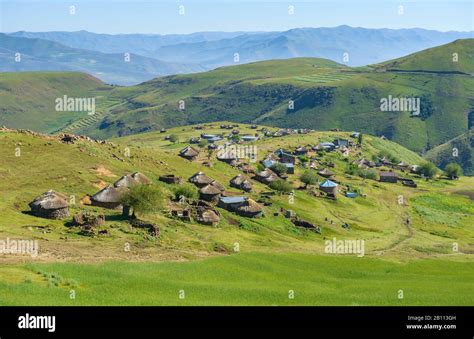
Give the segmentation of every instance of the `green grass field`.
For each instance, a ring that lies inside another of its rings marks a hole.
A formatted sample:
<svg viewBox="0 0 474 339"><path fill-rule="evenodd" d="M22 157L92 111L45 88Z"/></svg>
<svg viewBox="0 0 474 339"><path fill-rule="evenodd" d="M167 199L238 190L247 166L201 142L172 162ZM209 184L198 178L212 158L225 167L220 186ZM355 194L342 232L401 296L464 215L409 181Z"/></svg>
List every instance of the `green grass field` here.
<svg viewBox="0 0 474 339"><path fill-rule="evenodd" d="M216 228L169 218L165 212L141 217L160 226L160 237L150 237L145 230L133 228L114 211L80 204L81 198L116 180L123 174L140 171L161 187L166 198L172 196L172 186L157 182L159 174L176 173L185 179L200 170L225 185L227 190L238 194L239 190L229 187L229 180L240 171L211 157L212 167L203 166L208 154L204 149L197 161L190 162L177 156L179 149L185 146L188 139L203 133L220 133L219 122L197 130L192 126L171 128L166 134L176 134L180 140L175 144L165 140L163 133L153 132L117 138L105 144L83 141L66 144L48 136L38 136L12 131L0 131L0 150L5 160L0 165L0 238L37 239L40 243L39 257L0 255L0 305L13 305L298 305L472 305L473 255L474 251L473 204L468 197L474 190L474 178L422 180L411 175L419 184L416 189L397 184L381 183L345 173L346 163L360 157L359 152L369 159L383 150L412 165L424 162L419 155L393 142L365 134L362 148L353 152L347 161L339 152L313 155L320 162L334 162L337 181L358 190L365 195L352 199L341 196L335 201L313 196L308 191L296 189L301 184L298 176L306 170L299 163L288 181L295 188L293 204L285 194L271 197L272 205L264 207L265 217L257 219L244 218L220 208L221 221ZM108 235L82 236L77 227L67 227L67 220L48 220L27 214L29 201L50 188L75 197L76 203L70 207L71 214L83 211L106 214L106 224L99 229L108 231ZM258 148L258 161L277 148L288 148L332 140L337 137L348 138L349 132L314 132L309 134L263 139L254 143ZM325 240L334 238L365 241L365 257L359 259L353 255L325 255ZM321 234L296 227L278 211L291 209L300 217L322 227ZM254 180L254 191L248 195L256 199L270 188ZM249 125L240 124L241 134L256 133ZM75 300L68 299L71 288L78 294ZM295 290L296 299L288 299L289 289ZM179 290L185 290L185 299L178 299ZM398 299L398 290L404 290L404 300ZM409 227L403 223L408 216L412 220ZM400 196L404 196L405 204L397 203ZM236 242L240 249L239 254L233 251ZM350 229L343 229L342 223L349 223ZM131 153L129 157L123 156L126 149ZM22 156L14 156L19 147ZM124 251L127 243L131 250Z"/></svg>
<svg viewBox="0 0 474 339"><path fill-rule="evenodd" d="M399 263L370 258L338 257L291 254L240 253L229 256L190 262L146 263L115 262L100 264L34 264L17 266L13 271L6 267L0 268L0 305L224 305L347 305L351 306L372 305L473 305L474 301L472 282L474 275L474 266L470 263L434 259ZM76 299L70 299L72 289ZM16 281L11 283L12 275Z"/></svg>

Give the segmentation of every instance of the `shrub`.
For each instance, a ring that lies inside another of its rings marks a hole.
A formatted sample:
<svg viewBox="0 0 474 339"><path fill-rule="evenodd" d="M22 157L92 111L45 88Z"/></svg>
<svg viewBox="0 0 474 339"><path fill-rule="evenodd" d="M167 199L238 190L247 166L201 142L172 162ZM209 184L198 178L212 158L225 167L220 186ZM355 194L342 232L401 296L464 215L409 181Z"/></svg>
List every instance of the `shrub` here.
<svg viewBox="0 0 474 339"><path fill-rule="evenodd" d="M181 197L184 197L188 199L197 199L198 197L198 192L196 188L192 185L188 184L184 184L179 186L174 190L174 195L177 200L181 199Z"/></svg>
<svg viewBox="0 0 474 339"><path fill-rule="evenodd" d="M287 182L281 179L280 179L270 183L269 187L273 189L282 193L290 193L293 189L293 187Z"/></svg>
<svg viewBox="0 0 474 339"><path fill-rule="evenodd" d="M420 174L428 178L432 178L436 175L438 170L434 164L430 162L423 163L425 164L420 165L419 170Z"/></svg>
<svg viewBox="0 0 474 339"><path fill-rule="evenodd" d="M358 173L357 174L361 177L367 179L377 180L377 173L375 170L371 169L358 169Z"/></svg>
<svg viewBox="0 0 474 339"><path fill-rule="evenodd" d="M445 170L445 175L451 179L454 179L460 177L462 174L462 169L460 165L456 163L450 163L446 165Z"/></svg>
<svg viewBox="0 0 474 339"><path fill-rule="evenodd" d="M198 144L199 147L203 148L207 146L208 145L208 141L205 139L201 139Z"/></svg>
<svg viewBox="0 0 474 339"><path fill-rule="evenodd" d="M133 208L133 217L137 213L143 214L156 212L162 209L163 205L163 195L159 187L152 185L146 185L141 184L132 186L126 194L122 197L121 202L124 207ZM128 208L124 208L125 212Z"/></svg>
<svg viewBox="0 0 474 339"><path fill-rule="evenodd" d="M309 185L316 185L318 182L318 178L319 180L317 173L314 172L316 171L306 171L301 175L300 179L304 184Z"/></svg>
<svg viewBox="0 0 474 339"><path fill-rule="evenodd" d="M169 137L169 141L173 143L175 143L179 141L179 137L175 134L171 134Z"/></svg>
<svg viewBox="0 0 474 339"><path fill-rule="evenodd" d="M280 163L277 163L272 166L271 165L271 170L273 171L280 176L286 173L287 171L287 167L284 165Z"/></svg>

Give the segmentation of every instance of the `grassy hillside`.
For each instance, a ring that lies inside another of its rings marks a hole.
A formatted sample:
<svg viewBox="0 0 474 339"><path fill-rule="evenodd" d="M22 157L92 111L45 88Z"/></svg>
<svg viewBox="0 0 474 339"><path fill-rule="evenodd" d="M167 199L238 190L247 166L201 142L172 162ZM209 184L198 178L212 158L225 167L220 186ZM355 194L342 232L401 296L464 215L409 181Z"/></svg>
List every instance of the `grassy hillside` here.
<svg viewBox="0 0 474 339"><path fill-rule="evenodd" d="M370 258L341 258L295 254L242 253L229 256L184 263L135 263L117 262L91 265L66 263L22 265L14 268L1 266L0 289L3 294L0 305L164 305L187 306L198 305L227 306L242 305L304 305L308 306L337 305L357 306L368 305L462 305L471 306L474 302L470 281L474 275L472 263L455 262L436 259L415 261L405 264ZM48 284L45 276L55 274L58 286ZM71 287L76 291L76 299L69 298ZM404 290L404 299L398 299L398 290ZM294 291L294 299L289 299L290 291ZM184 298L180 299L180 291L184 291Z"/></svg>
<svg viewBox="0 0 474 339"><path fill-rule="evenodd" d="M393 60L374 66L378 69L408 71L443 72L458 72L470 74L474 74L474 64L472 60L474 59L474 39L460 39L441 47L435 47Z"/></svg>
<svg viewBox="0 0 474 339"><path fill-rule="evenodd" d="M84 73L70 72L22 72L8 73L2 72L0 76L0 126L5 125L11 128L31 129L36 131L49 133L64 127L81 118L87 116L87 112L59 112L55 110L56 98L61 98L65 95L72 98L95 97L98 112L107 92L112 89L98 79Z"/></svg>
<svg viewBox="0 0 474 339"><path fill-rule="evenodd" d="M464 175L474 175L474 130L469 130L469 131L445 143L434 148L427 152L426 157L429 160L438 164L443 168L449 163L453 163L454 162L460 164L464 171Z"/></svg>
<svg viewBox="0 0 474 339"><path fill-rule="evenodd" d="M172 196L173 186L157 182L158 175L172 173L186 178L200 170L225 185L228 191L239 194L239 190L229 187L229 180L240 171L215 159L215 152L209 160L204 149L198 161L190 162L176 155L190 137L222 131L217 123L196 131L194 126L178 127L166 132L179 136L177 144L166 141L163 133L154 132L118 138L106 143L83 140L70 144L61 143L57 137L34 135L26 132L0 131L0 148L5 160L0 165L0 214L0 238L39 239L40 253L37 258L2 256L0 291L9 291L9 298L2 298L1 304L70 304L67 294L71 287L78 290L77 304L181 304L176 298L179 289L185 289L187 297L182 303L188 305L216 304L263 305L276 304L367 305L469 304L473 302L465 298L466 285L473 273L471 268L474 235L470 221L474 215L472 202L466 195L474 191L474 179L465 177L455 181L443 180L426 181L409 174L418 184L418 189L376 181L345 173L348 162L363 156L369 159L383 151L411 164L423 163L420 156L390 141L365 134L361 150L351 152L347 161L339 152L316 156L318 163L333 162L338 182L362 193L355 200L340 195L336 201L313 196L309 190L300 190L299 176L306 170L298 161L294 175L289 175L288 181L294 188L294 202L285 195L272 195L272 205L264 207L265 217L257 219L245 218L219 208L221 220L217 228L169 218L165 211L141 217L160 226L160 237L152 237L145 230L131 227L116 211L83 205L80 198L94 193L123 174L140 171L161 187L166 198ZM50 188L74 197L71 214L81 211L105 213L107 223L99 228L109 234L90 237L81 235L78 228L67 226L71 220L49 220L28 215L28 202ZM276 138L266 138L256 142L259 161L268 153L280 147L289 148L348 136L347 132L316 132ZM333 239L365 239L365 258L324 254L325 240ZM321 227L321 234L297 227L280 213L280 208L293 211L301 218ZM266 185L254 181L254 191L248 195L257 200L261 193L271 191ZM396 296L398 289L404 289L408 299L400 301ZM256 133L247 125L240 125L241 134ZM293 301L287 299L288 289L295 289L297 298ZM453 287L448 292L439 293L440 287L447 284ZM17 298L23 292L32 298ZM458 243L459 251L453 251L453 243ZM184 264L180 261L203 259ZM399 204L399 196L404 198L405 204ZM212 168L202 163L211 160ZM172 261L164 264L152 263L158 261ZM350 225L349 230L341 226L346 223ZM403 222L410 217L410 226ZM233 249L239 243L239 253ZM128 243L130 251L123 250ZM467 278L458 279L460 273Z"/></svg>
<svg viewBox="0 0 474 339"><path fill-rule="evenodd" d="M133 87L116 89L108 97L123 104L114 106L102 119L75 130L98 137L120 136L165 127L225 120L247 123L262 123L267 125L293 127L306 127L322 130L337 128L345 130L358 130L375 135L383 135L417 152L422 152L447 141L466 131L468 124L468 112L472 110L474 79L471 75L409 72L393 72L380 68L350 68L322 59L299 58L286 60L261 62L244 65L220 68L210 72L161 78ZM380 108L381 98L420 97L422 115L412 118L410 112L383 112ZM450 44L404 58L404 64L413 59L433 57L432 70L445 71L445 63L440 56L450 54L453 47ZM470 73L472 65L471 51L472 39L455 41L460 62L455 67L459 72ZM179 101L184 100L185 109L180 109ZM289 108L289 100L294 101L294 109Z"/></svg>

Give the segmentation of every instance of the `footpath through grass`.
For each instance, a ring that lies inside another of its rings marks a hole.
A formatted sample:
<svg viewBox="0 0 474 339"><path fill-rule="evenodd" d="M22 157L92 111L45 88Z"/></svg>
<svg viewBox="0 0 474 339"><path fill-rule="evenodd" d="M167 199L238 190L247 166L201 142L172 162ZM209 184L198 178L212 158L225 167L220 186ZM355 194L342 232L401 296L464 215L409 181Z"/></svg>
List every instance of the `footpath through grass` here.
<svg viewBox="0 0 474 339"><path fill-rule="evenodd" d="M82 264L64 263L6 266L0 267L0 305L401 305L474 305L474 266L468 262L445 261L437 259L417 260L402 264L373 258L318 256L299 254L277 254L247 253L190 262L143 263L112 262L101 264ZM70 299L71 290L75 290L76 298ZM294 300L288 297L294 290ZM398 298L403 290L403 299Z"/></svg>

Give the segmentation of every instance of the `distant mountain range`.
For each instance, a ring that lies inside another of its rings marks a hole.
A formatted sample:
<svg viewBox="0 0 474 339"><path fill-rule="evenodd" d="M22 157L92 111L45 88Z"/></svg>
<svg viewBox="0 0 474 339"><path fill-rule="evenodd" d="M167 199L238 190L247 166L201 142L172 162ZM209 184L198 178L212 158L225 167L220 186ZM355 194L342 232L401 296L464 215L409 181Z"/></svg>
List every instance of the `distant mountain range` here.
<svg viewBox="0 0 474 339"><path fill-rule="evenodd" d="M85 31L71 32L18 32L0 35L0 71L33 71L42 70L83 71L95 76L108 83L124 85L136 84L160 76L173 74L201 72L223 66L275 59L282 59L298 57L315 57L328 59L351 66L360 66L377 63L464 38L471 38L474 32L442 32L420 29L370 29L340 26L332 28L304 28L294 29L283 32L207 32L179 35L124 34L117 35L97 34ZM24 55L23 63L15 62L14 56L18 51ZM124 63L124 53L131 53L131 62Z"/></svg>

